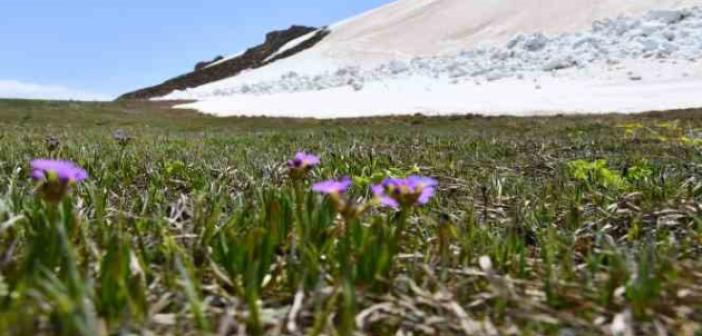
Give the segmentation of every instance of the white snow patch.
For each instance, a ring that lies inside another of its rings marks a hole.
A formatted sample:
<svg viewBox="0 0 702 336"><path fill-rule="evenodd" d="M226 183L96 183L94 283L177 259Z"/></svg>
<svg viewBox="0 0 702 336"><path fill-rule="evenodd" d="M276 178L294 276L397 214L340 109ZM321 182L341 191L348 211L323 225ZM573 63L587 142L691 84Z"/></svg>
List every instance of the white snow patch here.
<svg viewBox="0 0 702 336"><path fill-rule="evenodd" d="M218 65L233 59L239 57L245 53L243 51L235 54L233 54L215 62L211 63L204 67L204 68L208 68L213 66Z"/></svg>
<svg viewBox="0 0 702 336"><path fill-rule="evenodd" d="M274 53L265 59L264 62L267 62L282 54L287 51L292 49L298 46L316 35L320 30L316 30L301 36L286 43L279 49Z"/></svg>
<svg viewBox="0 0 702 336"><path fill-rule="evenodd" d="M682 64L671 73L648 76L638 81L631 81L623 76L614 80L605 76L599 78L586 71L568 76L551 76L514 78L492 81L471 81L454 84L419 77L412 80L396 80L372 82L359 92L350 87L341 87L322 90L264 95L240 94L224 97L216 97L177 107L194 109L221 116L250 116L328 118L345 118L411 114L418 113L429 115L477 114L486 115L549 115L565 113L628 113L698 107L702 106L702 72L698 62L695 74L684 77L682 71L690 71L692 64Z"/></svg>

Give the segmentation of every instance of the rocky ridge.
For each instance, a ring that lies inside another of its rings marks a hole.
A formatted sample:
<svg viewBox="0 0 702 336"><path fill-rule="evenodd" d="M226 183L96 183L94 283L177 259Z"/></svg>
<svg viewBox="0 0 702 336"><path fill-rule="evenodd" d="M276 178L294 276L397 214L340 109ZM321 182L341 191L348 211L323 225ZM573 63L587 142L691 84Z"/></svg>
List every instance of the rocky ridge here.
<svg viewBox="0 0 702 336"><path fill-rule="evenodd" d="M288 57L313 46L324 38L329 32L324 28L319 29L312 27L295 25L285 30L274 31L267 34L264 42L260 45L249 49L240 56L222 62L222 58L216 58L212 61L198 63L194 71L168 80L161 84L127 93L119 97L118 100L141 99L148 99L166 95L174 91L185 90L234 76L245 70L258 68L284 58ZM275 55L278 50L294 39L316 31L316 33L308 39L280 54ZM269 59L272 55L276 56Z"/></svg>

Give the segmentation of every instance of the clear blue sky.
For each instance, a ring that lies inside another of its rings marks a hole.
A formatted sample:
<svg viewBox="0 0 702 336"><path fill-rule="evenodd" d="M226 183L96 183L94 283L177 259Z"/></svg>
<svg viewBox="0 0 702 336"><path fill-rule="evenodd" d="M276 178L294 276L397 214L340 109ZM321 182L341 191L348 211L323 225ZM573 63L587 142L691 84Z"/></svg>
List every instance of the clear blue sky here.
<svg viewBox="0 0 702 336"><path fill-rule="evenodd" d="M196 62L222 54L231 54L260 43L268 31L298 24L318 26L328 24L389 2L389 0L214 0L208 1L180 0L5 0L0 15L0 97L3 96L2 81L20 82L26 84L55 85L68 89L111 96L158 82L191 69Z"/></svg>

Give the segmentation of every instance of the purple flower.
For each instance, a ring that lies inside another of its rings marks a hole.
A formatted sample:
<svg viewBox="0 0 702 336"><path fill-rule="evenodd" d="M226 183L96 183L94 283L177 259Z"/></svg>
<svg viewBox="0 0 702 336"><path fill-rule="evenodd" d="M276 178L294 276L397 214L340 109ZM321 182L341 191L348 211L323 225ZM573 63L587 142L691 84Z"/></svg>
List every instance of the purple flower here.
<svg viewBox="0 0 702 336"><path fill-rule="evenodd" d="M367 209L367 204L359 204L351 200L344 196L353 183L350 177L344 177L339 180L330 180L317 183L312 186L312 190L316 192L328 195L335 209L344 219L349 220L357 218L361 216Z"/></svg>
<svg viewBox="0 0 702 336"><path fill-rule="evenodd" d="M345 193L353 183L349 177L345 177L340 180L330 180L317 183L312 186L312 190L316 192L331 195L335 195L337 196Z"/></svg>
<svg viewBox="0 0 702 336"><path fill-rule="evenodd" d="M310 169L318 165L319 165L320 161L319 157L313 154L309 154L304 152L298 152L293 159L288 161L288 167L292 169Z"/></svg>
<svg viewBox="0 0 702 336"><path fill-rule="evenodd" d="M74 163L69 161L54 160L46 159L38 159L30 162L31 171L30 176L36 181L41 182L39 189L40 195L47 201L54 203L58 202L71 190L71 185L87 179L88 175L86 171Z"/></svg>
<svg viewBox="0 0 702 336"><path fill-rule="evenodd" d="M372 191L382 206L394 208L408 207L427 204L435 192L438 182L431 178L419 176L412 176L402 179L392 178L384 180L381 184L372 186Z"/></svg>
<svg viewBox="0 0 702 336"><path fill-rule="evenodd" d="M300 179L304 177L310 170L320 164L320 160L318 156L310 154L303 152L298 152L295 157L287 162L289 169L290 176L294 179Z"/></svg>
<svg viewBox="0 0 702 336"><path fill-rule="evenodd" d="M30 162L31 171L31 177L37 181L46 181L55 175L55 179L62 183L76 183L85 180L88 176L86 171L74 163L69 161L44 159L37 159Z"/></svg>

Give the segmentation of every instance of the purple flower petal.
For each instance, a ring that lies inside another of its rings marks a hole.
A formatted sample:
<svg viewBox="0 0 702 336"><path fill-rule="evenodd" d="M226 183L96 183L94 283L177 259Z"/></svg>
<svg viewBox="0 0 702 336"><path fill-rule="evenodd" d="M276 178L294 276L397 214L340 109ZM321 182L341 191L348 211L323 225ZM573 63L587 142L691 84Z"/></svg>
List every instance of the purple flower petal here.
<svg viewBox="0 0 702 336"><path fill-rule="evenodd" d="M432 186L428 188L424 188L421 192L419 197L417 200L418 203L422 205L427 204L435 192L435 190Z"/></svg>
<svg viewBox="0 0 702 336"><path fill-rule="evenodd" d="M383 197L385 194L385 190L383 185L377 184L379 185L373 185L371 189L375 197Z"/></svg>
<svg viewBox="0 0 702 336"><path fill-rule="evenodd" d="M330 180L317 183L312 186L312 190L316 192L327 194L341 194L345 193L352 184L350 177L345 177L340 180Z"/></svg>
<svg viewBox="0 0 702 336"><path fill-rule="evenodd" d="M81 168L74 171L74 181L77 182L83 181L87 179L88 178L88 174L87 171Z"/></svg>
<svg viewBox="0 0 702 336"><path fill-rule="evenodd" d="M381 206L388 207L396 209L400 206L399 202L394 199L390 197L384 196L385 197L380 197L379 199Z"/></svg>
<svg viewBox="0 0 702 336"><path fill-rule="evenodd" d="M42 181L46 179L46 175L45 175L44 171L35 169L33 169L30 174L31 178L36 181Z"/></svg>
<svg viewBox="0 0 702 336"><path fill-rule="evenodd" d="M382 186L386 188L389 187L396 187L402 184L403 180L402 179L392 178L388 178L383 181Z"/></svg>
<svg viewBox="0 0 702 336"><path fill-rule="evenodd" d="M408 185L412 187L412 189L417 189L417 188L421 189L434 187L438 185L437 181L431 178L413 175L414 176L409 176L406 180Z"/></svg>

